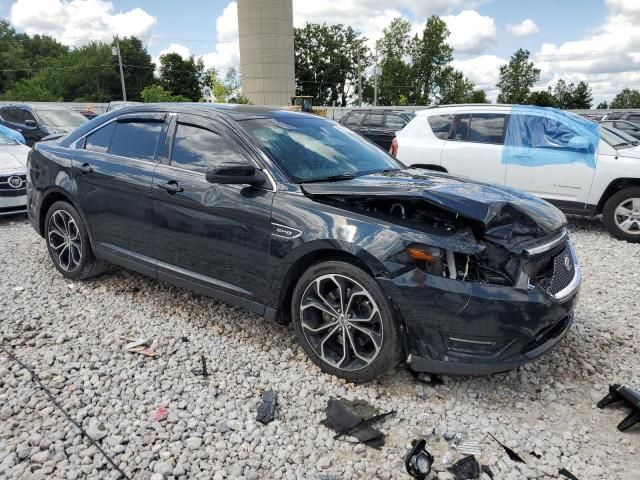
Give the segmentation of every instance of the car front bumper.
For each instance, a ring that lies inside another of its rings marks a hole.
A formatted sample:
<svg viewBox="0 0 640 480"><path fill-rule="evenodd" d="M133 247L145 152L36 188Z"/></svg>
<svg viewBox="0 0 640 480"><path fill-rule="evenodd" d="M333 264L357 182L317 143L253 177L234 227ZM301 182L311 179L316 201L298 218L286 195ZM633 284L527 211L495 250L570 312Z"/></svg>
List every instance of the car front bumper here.
<svg viewBox="0 0 640 480"><path fill-rule="evenodd" d="M0 216L11 215L15 214L24 213L27 211L27 199L26 194L18 195L14 195L12 191L8 191L2 190L0 193Z"/></svg>
<svg viewBox="0 0 640 480"><path fill-rule="evenodd" d="M483 375L511 370L535 359L555 348L568 332L573 321L573 310L577 301L582 276L572 248L575 270L573 279L568 287L554 296L538 286L531 286L527 289L462 281L430 275L416 269L394 279L377 278L402 320L407 362L412 370L436 374L463 375Z"/></svg>

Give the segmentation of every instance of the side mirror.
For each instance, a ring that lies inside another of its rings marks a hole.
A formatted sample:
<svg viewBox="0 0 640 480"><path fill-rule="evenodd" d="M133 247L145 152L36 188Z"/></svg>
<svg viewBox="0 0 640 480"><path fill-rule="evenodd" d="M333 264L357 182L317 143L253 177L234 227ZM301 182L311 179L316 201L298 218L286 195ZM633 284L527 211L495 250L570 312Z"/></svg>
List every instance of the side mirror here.
<svg viewBox="0 0 640 480"><path fill-rule="evenodd" d="M25 126L31 128L36 128L37 126L37 122L34 120L26 120L25 122Z"/></svg>
<svg viewBox="0 0 640 480"><path fill-rule="evenodd" d="M580 150L587 150L589 147L589 142L587 138L580 136L575 136L570 139L568 143L568 146L573 149Z"/></svg>
<svg viewBox="0 0 640 480"><path fill-rule="evenodd" d="M216 184L225 184L248 185L259 187L266 183L266 178L262 172L251 165L240 163L226 163L214 168L210 168L205 175L208 182Z"/></svg>

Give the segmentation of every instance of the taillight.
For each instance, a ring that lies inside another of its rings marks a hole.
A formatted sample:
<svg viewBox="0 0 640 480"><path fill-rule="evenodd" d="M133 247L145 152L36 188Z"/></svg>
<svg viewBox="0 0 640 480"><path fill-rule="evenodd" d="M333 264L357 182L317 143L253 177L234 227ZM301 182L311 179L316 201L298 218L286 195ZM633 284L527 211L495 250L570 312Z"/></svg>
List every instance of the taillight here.
<svg viewBox="0 0 640 480"><path fill-rule="evenodd" d="M390 153L394 158L396 158L398 153L398 144L397 139L398 138L394 137L391 144Z"/></svg>

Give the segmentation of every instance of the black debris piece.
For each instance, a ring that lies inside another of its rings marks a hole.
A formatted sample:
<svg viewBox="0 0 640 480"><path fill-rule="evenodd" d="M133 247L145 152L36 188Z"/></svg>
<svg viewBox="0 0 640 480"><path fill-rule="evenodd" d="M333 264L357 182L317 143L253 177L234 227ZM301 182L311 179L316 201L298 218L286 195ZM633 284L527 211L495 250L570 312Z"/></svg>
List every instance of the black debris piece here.
<svg viewBox="0 0 640 480"><path fill-rule="evenodd" d="M266 425L275 419L275 415L277 403L277 396L275 391L271 390L265 390L262 395L262 403L258 407L256 419L259 422Z"/></svg>
<svg viewBox="0 0 640 480"><path fill-rule="evenodd" d="M194 369L193 368L192 373L197 376L203 376L205 379L208 378L208 374L206 362L204 355L201 355L201 368L199 369Z"/></svg>
<svg viewBox="0 0 640 480"><path fill-rule="evenodd" d="M494 436L490 433L487 434L496 441L505 451L511 460L521 463L526 463L516 452L501 442Z"/></svg>
<svg viewBox="0 0 640 480"><path fill-rule="evenodd" d="M470 455L463 458L446 469L454 476L455 480L471 480L478 479L480 474L480 467L474 455Z"/></svg>
<svg viewBox="0 0 640 480"><path fill-rule="evenodd" d="M542 458L542 455L534 451L532 451L531 450L530 455L538 459Z"/></svg>
<svg viewBox="0 0 640 480"><path fill-rule="evenodd" d="M564 468L561 468L558 473L559 473L559 475L563 476L571 480L579 480L577 477L570 472Z"/></svg>
<svg viewBox="0 0 640 480"><path fill-rule="evenodd" d="M481 471L484 473L492 480L494 479L494 475L492 471L489 466L486 465L482 465L481 467Z"/></svg>
<svg viewBox="0 0 640 480"><path fill-rule="evenodd" d="M327 405L326 412L327 418L320 423L337 432L336 439L344 435L354 436L363 443L374 448L379 448L384 445L385 435L370 424L396 412L394 411L381 414L377 414L377 410L365 402L361 401L352 402L342 399L330 398Z"/></svg>
<svg viewBox="0 0 640 480"><path fill-rule="evenodd" d="M601 409L613 403L624 402L624 404L633 409L623 421L619 423L617 427L619 431L623 432L640 422L640 390L634 389L624 385L612 384L609 388L609 393L601 400L597 403L597 407Z"/></svg>
<svg viewBox="0 0 640 480"><path fill-rule="evenodd" d="M417 383L431 386L435 386L445 384L440 376L433 374L424 374L413 370L409 368L409 371L413 378L414 383Z"/></svg>
<svg viewBox="0 0 640 480"><path fill-rule="evenodd" d="M182 338L181 336L181 341L184 343L188 343L189 341L188 337L184 336Z"/></svg>
<svg viewBox="0 0 640 480"><path fill-rule="evenodd" d="M424 480L430 472L435 458L426 450L426 440L422 439L423 440L412 440L412 448L407 453L405 457L405 466L407 473L417 480Z"/></svg>

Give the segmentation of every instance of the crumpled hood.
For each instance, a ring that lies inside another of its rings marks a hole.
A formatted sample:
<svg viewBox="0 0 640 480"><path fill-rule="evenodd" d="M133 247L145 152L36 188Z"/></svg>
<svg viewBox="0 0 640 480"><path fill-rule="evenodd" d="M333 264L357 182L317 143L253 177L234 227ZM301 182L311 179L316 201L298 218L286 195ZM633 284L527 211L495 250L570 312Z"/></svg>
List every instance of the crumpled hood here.
<svg viewBox="0 0 640 480"><path fill-rule="evenodd" d="M30 148L23 145L2 145L0 148L0 174L17 173L23 173L26 169L27 158Z"/></svg>
<svg viewBox="0 0 640 480"><path fill-rule="evenodd" d="M476 181L437 172L427 172L418 168L392 172L368 175L351 180L332 182L303 184L302 189L308 196L332 196L383 197L400 198L419 197L432 204L482 224L487 235L498 239L507 240L518 234L540 237L556 232L566 225L566 218L562 212L547 202L528 194L506 187Z"/></svg>

